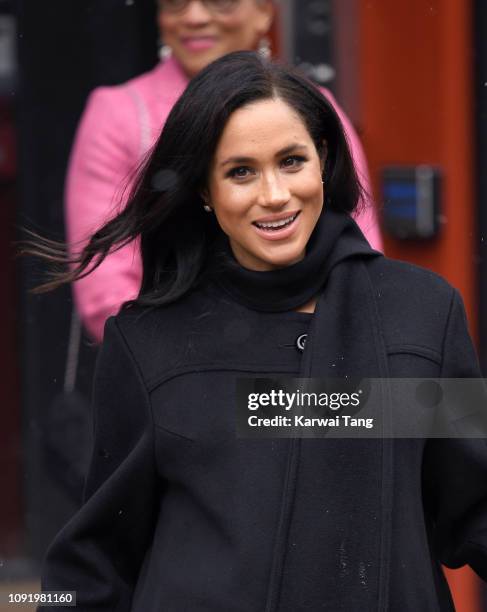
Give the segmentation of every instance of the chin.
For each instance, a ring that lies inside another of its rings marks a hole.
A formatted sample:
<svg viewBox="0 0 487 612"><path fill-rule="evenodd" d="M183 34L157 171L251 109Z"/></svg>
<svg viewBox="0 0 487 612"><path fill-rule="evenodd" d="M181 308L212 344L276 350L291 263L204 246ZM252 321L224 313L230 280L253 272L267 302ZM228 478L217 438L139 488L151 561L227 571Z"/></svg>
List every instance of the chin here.
<svg viewBox="0 0 487 612"><path fill-rule="evenodd" d="M202 52L194 56L187 58L183 65L187 74L192 78L214 61L219 58L223 54L216 52L212 48L212 50L206 52Z"/></svg>
<svg viewBox="0 0 487 612"><path fill-rule="evenodd" d="M282 267L292 265L303 259L305 255L305 246L294 246L291 248L286 248L283 246L279 250L282 252L267 253L263 255L263 259L268 261L270 265Z"/></svg>
<svg viewBox="0 0 487 612"><path fill-rule="evenodd" d="M268 257L262 260L270 267L275 269L288 267L302 260L304 256L301 251L290 254L284 254L280 256Z"/></svg>

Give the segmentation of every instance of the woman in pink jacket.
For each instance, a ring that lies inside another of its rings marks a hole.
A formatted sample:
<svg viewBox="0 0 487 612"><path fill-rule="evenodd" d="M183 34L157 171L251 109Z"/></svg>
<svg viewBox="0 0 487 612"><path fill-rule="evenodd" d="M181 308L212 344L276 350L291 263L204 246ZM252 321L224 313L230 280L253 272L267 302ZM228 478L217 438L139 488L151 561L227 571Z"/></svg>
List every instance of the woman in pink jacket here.
<svg viewBox="0 0 487 612"><path fill-rule="evenodd" d="M159 0L159 25L164 42L173 54L150 71L119 86L97 88L90 96L77 133L68 171L66 194L66 213L68 241L77 252L86 239L114 213L118 204L124 202L124 193L129 186L131 175L156 139L172 107L187 85L189 79L214 60L232 51L259 48L266 50L266 35L272 23L273 9L272 0ZM122 303L138 295L142 273L140 256L136 244L131 244L110 255L94 272L74 284L74 297L80 317L91 335L97 342L102 340L105 321L110 316L117 313ZM360 142L351 124L328 90L323 90L324 95L332 102L344 125L359 174L366 192L370 192L366 162ZM381 250L381 242L375 211L363 202L362 211L356 219L373 247Z"/></svg>

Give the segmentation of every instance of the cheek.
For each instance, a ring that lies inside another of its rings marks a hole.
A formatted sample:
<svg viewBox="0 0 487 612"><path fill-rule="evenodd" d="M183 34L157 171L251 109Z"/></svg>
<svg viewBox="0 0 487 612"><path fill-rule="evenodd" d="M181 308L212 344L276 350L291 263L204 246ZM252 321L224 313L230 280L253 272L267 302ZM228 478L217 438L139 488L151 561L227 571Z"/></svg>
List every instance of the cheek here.
<svg viewBox="0 0 487 612"><path fill-rule="evenodd" d="M221 199L215 201L215 210L217 210L220 217L224 220L228 220L235 224L239 224L240 222L245 221L250 207L249 198L241 194L235 194L235 192L230 192L226 194L220 194L222 195Z"/></svg>
<svg viewBox="0 0 487 612"><path fill-rule="evenodd" d="M247 216L251 207L251 197L244 189L233 186L228 188L220 188L212 192L212 198L216 217L219 224L223 231L228 235L234 237L240 234L242 227L248 224Z"/></svg>
<svg viewBox="0 0 487 612"><path fill-rule="evenodd" d="M220 34L226 43L236 48L240 48L241 41L246 41L247 39L254 38L252 34L252 30L249 26L249 20L241 17L233 17L222 20L219 21L218 26Z"/></svg>
<svg viewBox="0 0 487 612"><path fill-rule="evenodd" d="M167 39L169 37L174 34L175 30L177 30L177 19L162 13L160 13L158 17L158 25L160 33L163 39Z"/></svg>
<svg viewBox="0 0 487 612"><path fill-rule="evenodd" d="M322 204L324 193L323 184L320 179L316 179L316 173L313 173L313 175L308 177L302 176L296 187L295 196L302 200L303 204L311 206L316 206Z"/></svg>

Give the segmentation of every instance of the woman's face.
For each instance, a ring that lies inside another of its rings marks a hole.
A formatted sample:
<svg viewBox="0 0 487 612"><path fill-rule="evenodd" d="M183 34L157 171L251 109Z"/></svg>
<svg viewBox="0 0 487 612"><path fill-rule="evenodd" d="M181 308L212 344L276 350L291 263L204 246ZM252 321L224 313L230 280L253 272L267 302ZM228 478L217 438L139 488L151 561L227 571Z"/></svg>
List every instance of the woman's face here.
<svg viewBox="0 0 487 612"><path fill-rule="evenodd" d="M260 39L266 34L271 25L273 9L271 0L227 0L218 9L218 2L206 3L200 0L188 0L187 6L177 11L178 0L159 0L160 7L158 21L164 43L171 47L173 53L187 75L191 78L211 62L228 53L240 50L252 50L256 48Z"/></svg>
<svg viewBox="0 0 487 612"><path fill-rule="evenodd" d="M234 255L242 266L251 270L266 271L291 265L304 258L306 246L323 208L322 168L324 164L302 119L281 99L273 99L256 102L235 111L230 117L217 147L210 172L207 191L203 195L213 209L220 226L229 238Z"/></svg>

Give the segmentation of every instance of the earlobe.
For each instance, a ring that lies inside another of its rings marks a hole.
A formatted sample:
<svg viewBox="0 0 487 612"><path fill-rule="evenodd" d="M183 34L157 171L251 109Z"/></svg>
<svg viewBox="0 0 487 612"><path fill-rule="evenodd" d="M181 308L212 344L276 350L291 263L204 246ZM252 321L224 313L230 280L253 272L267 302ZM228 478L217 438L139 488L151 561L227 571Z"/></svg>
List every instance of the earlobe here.
<svg viewBox="0 0 487 612"><path fill-rule="evenodd" d="M207 189L205 189L200 192L200 196L202 199L204 203L203 207L205 211L205 212L209 213L213 212L213 208L211 205L211 201L209 193Z"/></svg>

